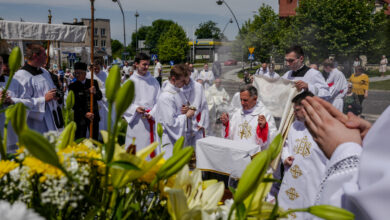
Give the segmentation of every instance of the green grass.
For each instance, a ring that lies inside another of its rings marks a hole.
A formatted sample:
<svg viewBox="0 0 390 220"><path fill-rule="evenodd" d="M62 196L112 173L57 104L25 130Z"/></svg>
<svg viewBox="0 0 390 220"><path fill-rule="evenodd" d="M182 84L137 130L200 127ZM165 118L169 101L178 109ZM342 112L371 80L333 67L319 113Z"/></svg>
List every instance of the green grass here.
<svg viewBox="0 0 390 220"><path fill-rule="evenodd" d="M390 90L390 80L383 80L385 81L371 82L370 81L369 88L369 89L376 90Z"/></svg>
<svg viewBox="0 0 390 220"><path fill-rule="evenodd" d="M380 74L379 70L366 70L365 73L370 77L372 77L381 76L381 72ZM390 75L390 71L386 71L384 75Z"/></svg>

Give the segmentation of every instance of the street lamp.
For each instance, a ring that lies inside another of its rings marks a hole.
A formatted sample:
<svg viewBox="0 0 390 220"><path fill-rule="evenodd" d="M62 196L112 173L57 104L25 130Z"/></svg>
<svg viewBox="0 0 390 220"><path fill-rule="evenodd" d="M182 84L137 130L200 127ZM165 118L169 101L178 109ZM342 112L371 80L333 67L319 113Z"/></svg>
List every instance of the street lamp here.
<svg viewBox="0 0 390 220"><path fill-rule="evenodd" d="M122 14L123 22L123 26L124 42L124 46L126 49L126 39L125 24L125 18L124 14L123 9L119 0L112 0L112 1L117 3L119 7Z"/></svg>
<svg viewBox="0 0 390 220"><path fill-rule="evenodd" d="M225 0L218 0L215 2L219 5L225 4L231 13L236 23L238 28L239 34L241 37L242 38L241 28L240 27L235 15L230 7ZM242 69L244 69L244 63L243 58L244 60L243 55L244 55L243 48L241 52L242 54L241 58L242 62Z"/></svg>
<svg viewBox="0 0 390 220"><path fill-rule="evenodd" d="M135 50L136 48L136 52L137 54L138 46L138 40L137 25L137 20L139 16L139 14L136 10L136 13L134 15L136 19L136 45Z"/></svg>

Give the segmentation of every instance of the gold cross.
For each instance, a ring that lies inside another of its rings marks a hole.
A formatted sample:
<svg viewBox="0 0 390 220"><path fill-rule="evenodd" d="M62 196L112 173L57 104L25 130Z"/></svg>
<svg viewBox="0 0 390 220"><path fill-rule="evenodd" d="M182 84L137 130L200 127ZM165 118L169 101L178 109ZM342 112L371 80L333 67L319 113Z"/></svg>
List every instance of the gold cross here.
<svg viewBox="0 0 390 220"><path fill-rule="evenodd" d="M300 195L296 192L295 188L292 187L290 188L287 190L286 189L286 193L290 200L294 200L298 198L299 196Z"/></svg>
<svg viewBox="0 0 390 220"><path fill-rule="evenodd" d="M302 171L299 167L298 165L294 165L294 166L290 168L290 172L291 172L293 178L296 179L302 175Z"/></svg>

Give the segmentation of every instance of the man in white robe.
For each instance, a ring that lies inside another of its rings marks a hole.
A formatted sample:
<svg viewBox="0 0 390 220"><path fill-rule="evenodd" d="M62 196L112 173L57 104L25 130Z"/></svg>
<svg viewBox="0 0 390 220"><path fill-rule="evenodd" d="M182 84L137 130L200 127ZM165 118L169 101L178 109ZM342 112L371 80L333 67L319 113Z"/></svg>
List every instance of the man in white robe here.
<svg viewBox="0 0 390 220"><path fill-rule="evenodd" d="M215 105L217 110L217 115L219 112L226 111L229 104L230 97L228 93L226 91L221 85L221 79L217 78L214 82L214 84L207 90L209 98L210 96L210 101L209 105Z"/></svg>
<svg viewBox="0 0 390 220"><path fill-rule="evenodd" d="M108 105L107 100L105 94L105 82L107 78L108 75L109 74L101 69L101 65L99 62L95 62L93 66L94 80L96 80L101 91L103 95L102 99L98 101L99 109L99 114L100 118L99 125L99 131L102 130L108 130L107 120L108 120L107 116L108 112ZM88 72L86 77L87 79L91 79L91 72Z"/></svg>
<svg viewBox="0 0 390 220"><path fill-rule="evenodd" d="M328 100L330 96L328 85L326 83L324 78L320 72L314 69L307 67L304 63L304 54L303 49L299 46L293 46L293 47L286 49L285 60L290 70L286 72L282 77L289 80L295 81L295 86L299 91L304 90L312 92L313 94L322 98Z"/></svg>
<svg viewBox="0 0 390 220"><path fill-rule="evenodd" d="M163 133L162 140L160 140L163 147L161 151L165 151L164 158L167 159L171 157L173 152L173 146L176 141L182 136L186 136L187 126L187 121L191 120L195 113L194 109L183 110L186 103L185 99L182 94L180 89L185 85L185 79L188 74L188 67L184 64L174 65L171 70L169 80L159 97L157 102L156 111L155 115L157 123L161 123L163 127Z"/></svg>
<svg viewBox="0 0 390 220"><path fill-rule="evenodd" d="M324 71L329 74L328 79L327 77L326 83L328 84L330 93L330 98L329 100L332 104L334 106L340 111L342 112L343 110L343 99L346 94L348 90L348 84L346 79L343 73L334 66L334 61L327 59L326 59L323 64L324 67Z"/></svg>
<svg viewBox="0 0 390 220"><path fill-rule="evenodd" d="M211 85L212 85L215 79L214 74L209 68L207 63L204 64L204 68L199 74L197 80L203 80L203 83L202 83L206 91Z"/></svg>
<svg viewBox="0 0 390 220"><path fill-rule="evenodd" d="M189 66L189 68L191 72L191 79L196 82L198 78L199 73L197 69L194 68L192 63L190 63Z"/></svg>
<svg viewBox="0 0 390 220"><path fill-rule="evenodd" d="M263 76L274 79L276 79L280 78L279 74L275 72L275 68L274 64L271 63L269 66L269 71L263 74Z"/></svg>
<svg viewBox="0 0 390 220"><path fill-rule="evenodd" d="M209 111L208 106L205 95L202 85L194 81L191 77L192 74L189 70L189 74L185 78L185 84L181 89L183 96L185 100L185 105L189 108L195 109L195 116L191 120L187 120L188 127L193 129L188 129L185 137L186 141L186 145L195 147L196 141L197 140L205 137L206 131L209 127Z"/></svg>
<svg viewBox="0 0 390 220"><path fill-rule="evenodd" d="M269 144L275 136L277 131L274 119L272 115L260 101L257 101L257 89L251 85L247 85L240 89L241 108L235 111L231 117L226 112L221 115L221 121L223 125L222 135L226 138L242 141L244 145L246 143L259 145L259 151L267 148Z"/></svg>
<svg viewBox="0 0 390 220"><path fill-rule="evenodd" d="M48 131L58 131L62 129L64 125L61 108L57 101L59 99L56 93L57 90L49 72L41 67L46 63L46 55L45 50L40 44L29 44L26 49L27 62L20 70L16 72L13 79L17 81L22 88L21 93L17 95L20 101L28 107L27 125L32 129L38 131L36 132L44 133Z"/></svg>
<svg viewBox="0 0 390 220"><path fill-rule="evenodd" d="M148 70L149 67L150 57L143 53L139 53L135 59L136 69L130 79L134 82L135 92L133 102L126 111L123 116L128 124L127 128L125 146L128 147L132 142L134 137L137 151L146 147L157 140L156 133L156 127L155 118L153 114L160 91L160 86L158 82ZM154 157L154 154L150 155Z"/></svg>
<svg viewBox="0 0 390 220"><path fill-rule="evenodd" d="M313 94L309 92L304 92L297 95L292 101L294 104L294 112L295 120L290 127L289 132L282 151L281 161L283 161L284 175L278 196L279 205L285 210L290 209L305 208L314 205L317 191L324 174L328 160L322 151L318 146L309 132L305 125L305 119L301 102L306 96L313 96ZM303 219L312 217L312 215L302 212L298 212L294 214L298 219Z"/></svg>
<svg viewBox="0 0 390 220"><path fill-rule="evenodd" d="M306 113L305 115L308 126L320 147L330 160L327 166L327 170L318 191L317 204L328 204L344 208L354 213L356 219L388 219L390 212L389 206L390 202L390 173L389 169L390 163L390 148L387 146L390 141L389 133L390 113L390 106L385 110L372 127L370 123L352 114L344 115L329 103L317 98L306 98L303 103Z"/></svg>
<svg viewBox="0 0 390 220"><path fill-rule="evenodd" d="M256 70L255 75L264 75L269 74L268 64L264 62L264 64L263 62L260 68Z"/></svg>

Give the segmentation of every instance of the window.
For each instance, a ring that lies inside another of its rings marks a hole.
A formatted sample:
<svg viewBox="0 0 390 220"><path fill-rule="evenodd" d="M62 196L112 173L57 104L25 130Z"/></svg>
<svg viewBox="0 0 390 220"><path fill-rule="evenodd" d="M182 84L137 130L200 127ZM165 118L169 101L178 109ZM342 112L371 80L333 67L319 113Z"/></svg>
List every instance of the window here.
<svg viewBox="0 0 390 220"><path fill-rule="evenodd" d="M105 28L101 28L101 36L105 36Z"/></svg>
<svg viewBox="0 0 390 220"><path fill-rule="evenodd" d="M106 42L107 41L103 40L101 42L101 47L106 47Z"/></svg>
<svg viewBox="0 0 390 220"><path fill-rule="evenodd" d="M94 40L94 46L97 47L98 45L98 40Z"/></svg>
<svg viewBox="0 0 390 220"><path fill-rule="evenodd" d="M94 28L94 35L97 35L98 33L98 28Z"/></svg>

